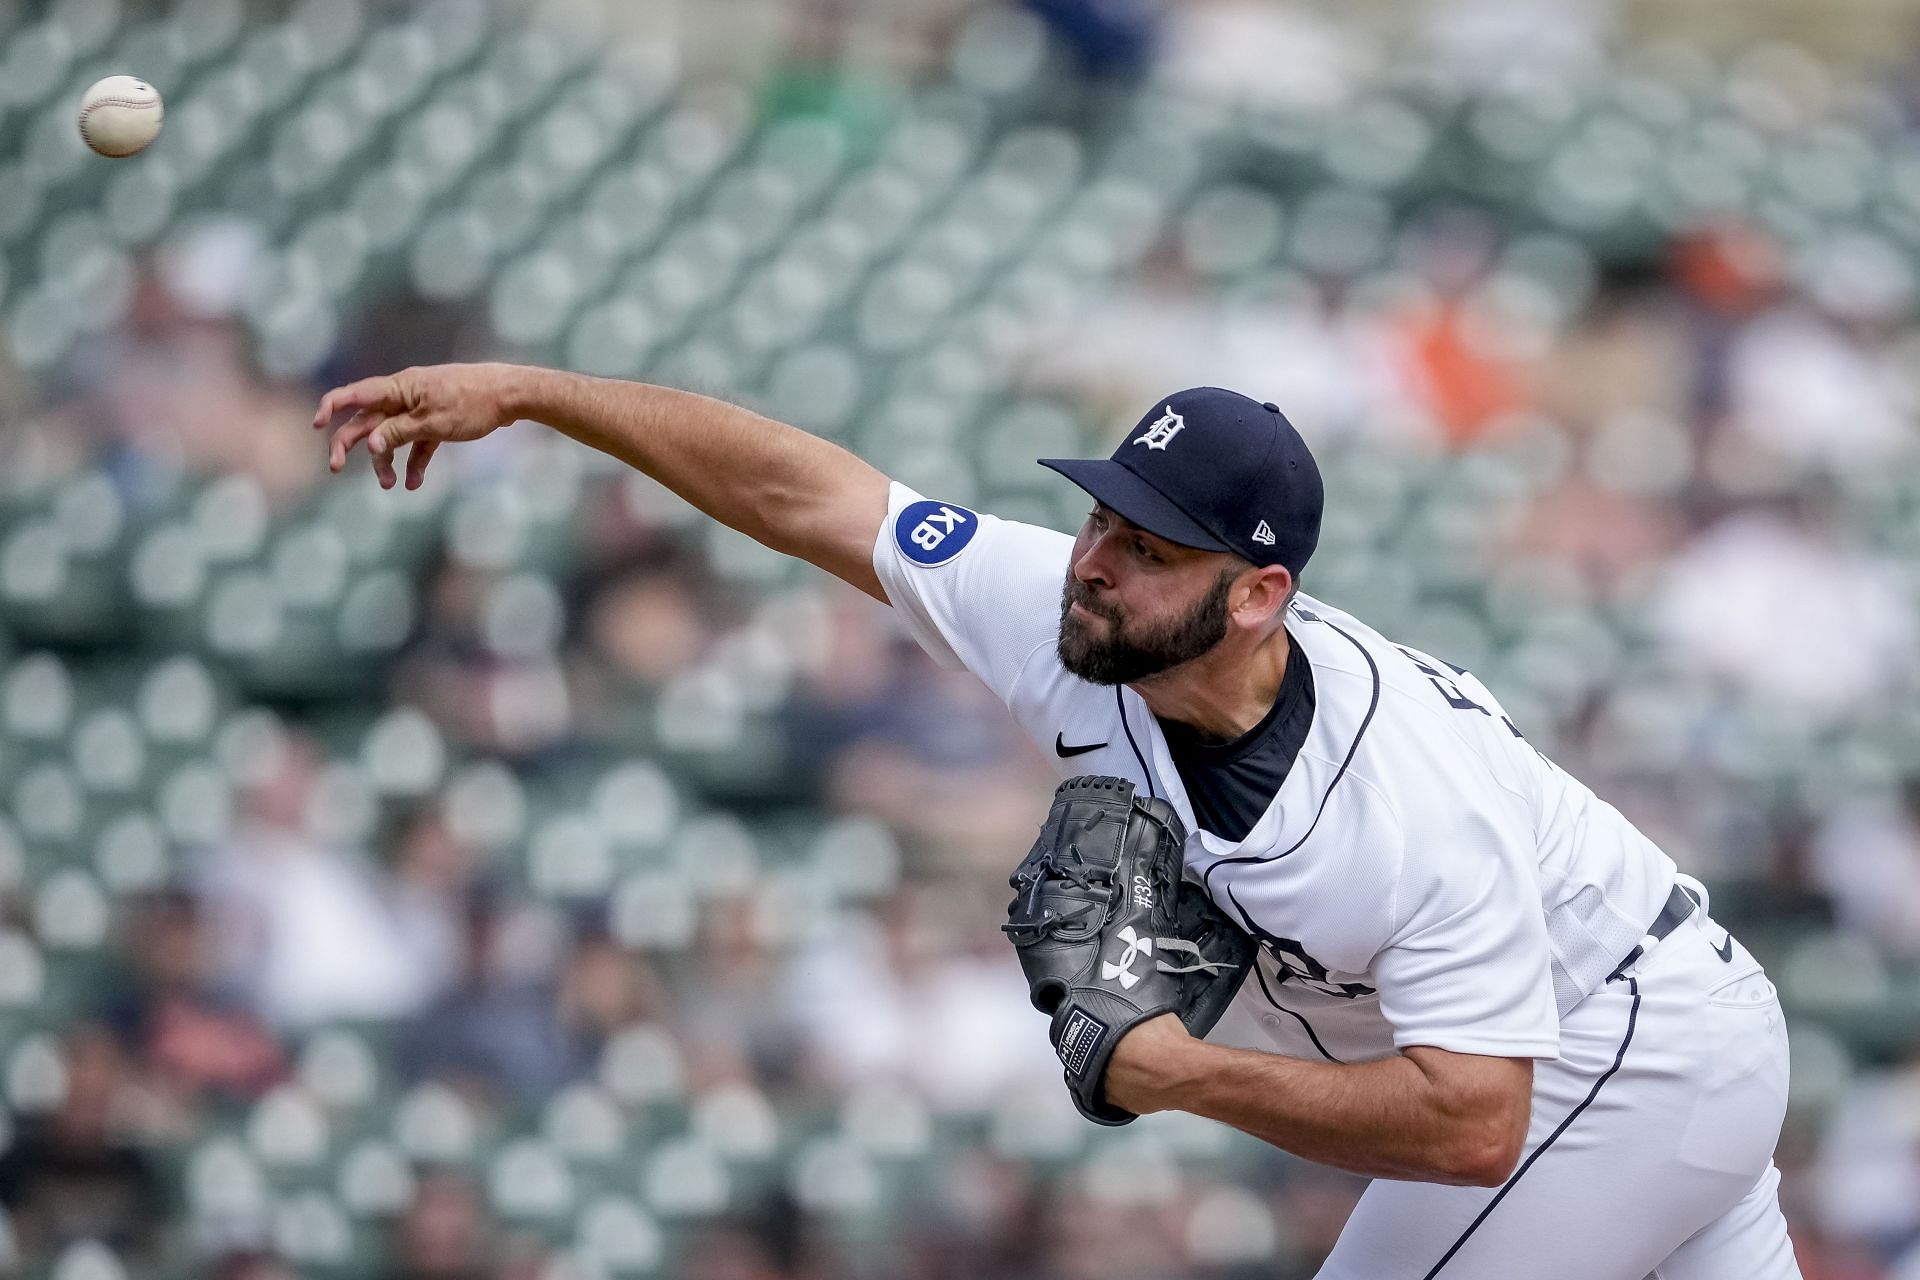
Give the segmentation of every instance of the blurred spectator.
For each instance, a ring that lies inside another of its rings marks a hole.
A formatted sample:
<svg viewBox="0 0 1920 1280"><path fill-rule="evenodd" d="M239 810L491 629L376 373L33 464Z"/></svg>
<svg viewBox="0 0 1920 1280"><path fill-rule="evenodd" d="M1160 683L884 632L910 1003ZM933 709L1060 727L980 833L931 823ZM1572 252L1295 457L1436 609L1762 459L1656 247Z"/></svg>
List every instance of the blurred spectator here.
<svg viewBox="0 0 1920 1280"><path fill-rule="evenodd" d="M587 572L569 585L569 614L575 620L580 650L572 675L579 686L584 727L602 733L619 733L619 726L608 722L641 706L672 679L692 668L711 649L718 619L711 586L682 552L670 546L631 557L622 555L615 562Z"/></svg>
<svg viewBox="0 0 1920 1280"><path fill-rule="evenodd" d="M560 995L545 947L528 941L530 918L515 911L494 889L482 887L468 895L464 912L460 968L452 985L401 1029L396 1049L403 1074L412 1079L441 1078L508 1101L537 1102L574 1078L590 1061L570 1037L558 1006Z"/></svg>
<svg viewBox="0 0 1920 1280"><path fill-rule="evenodd" d="M1800 1218L1789 1223L1796 1258L1804 1280L1910 1280L1906 1275L1890 1275L1870 1250L1826 1235L1812 1223Z"/></svg>
<svg viewBox="0 0 1920 1280"><path fill-rule="evenodd" d="M787 25L784 46L760 91L761 112L768 121L824 117L840 127L858 155L869 153L883 134L897 87L890 82L885 63L872 57L849 56L874 50L855 48L857 5L850 0L803 0L784 6ZM891 14L897 20L911 15Z"/></svg>
<svg viewBox="0 0 1920 1280"><path fill-rule="evenodd" d="M920 1265L914 1280L969 1280L977 1276L992 1276L999 1280L1039 1280L1043 1276L1052 1193L1050 1182L1024 1162L977 1150L959 1151L943 1165L938 1183L909 1244Z"/></svg>
<svg viewBox="0 0 1920 1280"><path fill-rule="evenodd" d="M1165 1191L1152 1185L1151 1174L1126 1189L1079 1186L1070 1178L1064 1191L1047 1201L1044 1274L1051 1280L1154 1280L1183 1271L1184 1255Z"/></svg>
<svg viewBox="0 0 1920 1280"><path fill-rule="evenodd" d="M1717 217L1683 230L1668 243L1664 271L1686 306L1669 310L1673 318L1686 321L1686 348L1676 354L1688 355L1693 366L1684 377L1689 392L1688 409L1703 433L1717 432L1728 418L1734 376L1729 367L1733 353L1749 327L1781 304L1785 285L1779 246L1765 230L1739 218ZM1676 376L1669 381L1678 386L1683 380Z"/></svg>
<svg viewBox="0 0 1920 1280"><path fill-rule="evenodd" d="M852 921L795 958L785 978L783 1000L799 1023L810 1050L833 1083L844 1090L903 1083L943 1108L981 1109L1022 1089L1049 1096L1058 1070L1046 1040L1044 1019L1034 1012L993 917L985 916L986 904L918 884L893 895L876 922ZM966 1054L928 1053L925 1046L946 1043L970 1045Z"/></svg>
<svg viewBox="0 0 1920 1280"><path fill-rule="evenodd" d="M1457 448L1469 445L1530 404L1521 360L1528 344L1516 327L1475 293L1491 269L1500 241L1498 229L1482 216L1451 208L1427 215L1405 238L1405 257L1424 288L1390 311L1403 376L1445 444Z"/></svg>
<svg viewBox="0 0 1920 1280"><path fill-rule="evenodd" d="M387 897L401 939L418 960L427 990L440 993L455 981L462 963L462 920L467 895L480 873L479 853L457 835L441 804L425 804L404 809L388 827L391 834L382 844L388 849L391 866Z"/></svg>
<svg viewBox="0 0 1920 1280"><path fill-rule="evenodd" d="M440 1078L504 1101L535 1104L594 1068L608 1039L624 1027L663 1016L664 1000L653 969L598 925L582 926L556 962L549 926L540 912L514 905L494 886L478 886L468 895L463 912L459 970L450 987L399 1030L397 1052L402 1071L410 1079Z"/></svg>
<svg viewBox="0 0 1920 1280"><path fill-rule="evenodd" d="M686 1249L680 1274L687 1280L795 1280L792 1272L780 1266L767 1242L756 1233L740 1228L715 1226L696 1232Z"/></svg>
<svg viewBox="0 0 1920 1280"><path fill-rule="evenodd" d="M1837 320L1806 307L1789 305L1774 309L1743 328L1735 337L1729 357L1731 426L1752 446L1799 465L1818 464L1852 470L1883 463L1914 445L1912 384L1903 353L1867 332L1847 332ZM1873 328L1871 320L1861 319L1858 324Z"/></svg>
<svg viewBox="0 0 1920 1280"><path fill-rule="evenodd" d="M313 808L324 760L313 742L289 733L264 752L242 802L244 811L232 837L209 853L203 864L208 903L213 913L223 978L246 996L255 1011L276 1027L297 1028L337 1019L397 1017L414 1010L429 996L435 968L406 938L376 873L360 856L326 846L312 834Z"/></svg>
<svg viewBox="0 0 1920 1280"><path fill-rule="evenodd" d="M514 652L518 639L487 619L504 574L447 559L428 569L422 596L425 617L390 681L395 696L419 707L434 719L453 745L524 759L564 742L574 726L574 709L561 667L543 652Z"/></svg>
<svg viewBox="0 0 1920 1280"><path fill-rule="evenodd" d="M1022 0L1024 7L1039 17L1082 75L1091 81L1124 84L1145 76L1155 55L1164 4L1159 0Z"/></svg>
<svg viewBox="0 0 1920 1280"><path fill-rule="evenodd" d="M583 928L571 949L558 987L556 1015L583 1063L596 1062L607 1040L616 1032L637 1022L656 1020L665 1014L665 998L653 968L601 927Z"/></svg>
<svg viewBox="0 0 1920 1280"><path fill-rule="evenodd" d="M1623 5L1617 0L1577 0L1545 10L1524 0L1443 0L1420 8L1416 18L1437 71L1473 83L1555 84L1592 71L1616 36Z"/></svg>
<svg viewBox="0 0 1920 1280"><path fill-rule="evenodd" d="M1551 417L1588 435L1607 423L1641 418L1687 425L1690 436L1709 398L1721 393L1693 387L1693 379L1709 380L1708 364L1716 370L1714 343L1702 343L1704 327L1676 298L1665 274L1641 260L1602 264L1592 305L1572 320L1567 332L1542 358L1535 380L1540 407ZM1710 377L1716 388L1722 379L1716 371Z"/></svg>
<svg viewBox="0 0 1920 1280"><path fill-rule="evenodd" d="M392 1264L384 1280L493 1280L492 1264L495 1259L495 1228L475 1186L455 1174L437 1173L422 1179L410 1203L393 1226Z"/></svg>
<svg viewBox="0 0 1920 1280"><path fill-rule="evenodd" d="M1823 1232L1836 1240L1866 1246L1885 1260L1920 1240L1920 1060L1894 1070L1863 1072L1855 1077L1831 1117L1812 1170L1817 1190L1810 1206Z"/></svg>
<svg viewBox="0 0 1920 1280"><path fill-rule="evenodd" d="M288 1066L275 1039L248 1009L213 985L205 917L197 900L185 890L167 890L154 895L139 906L128 928L129 983L109 1007L106 1020L144 1068L149 1085L177 1104L192 1106L206 1096L234 1100L256 1097L282 1079Z"/></svg>
<svg viewBox="0 0 1920 1280"><path fill-rule="evenodd" d="M1337 108L1355 93L1368 53L1324 15L1304 6L1268 0L1183 0L1166 6L1165 49L1157 74L1173 91L1197 96L1222 97L1256 107Z"/></svg>
<svg viewBox="0 0 1920 1280"><path fill-rule="evenodd" d="M1366 1180L1337 1170L1294 1162L1275 1196L1294 1264L1307 1276L1329 1255L1366 1185Z"/></svg>
<svg viewBox="0 0 1920 1280"><path fill-rule="evenodd" d="M130 1131L131 1078L124 1055L112 1035L100 1028L82 1026L69 1030L63 1044L64 1089L59 1103L46 1115L26 1117L0 1160L0 1207L7 1209L19 1251L28 1258L48 1258L74 1242L96 1240L136 1263L157 1251L168 1208L155 1164Z"/></svg>
<svg viewBox="0 0 1920 1280"><path fill-rule="evenodd" d="M747 894L718 895L705 905L691 951L672 969L681 998L673 1011L674 1026L683 1034L688 1056L690 1083L696 1090L715 1084L766 1082L783 1087L793 1072L792 1020L779 984L781 957L774 949L765 918Z"/></svg>
<svg viewBox="0 0 1920 1280"><path fill-rule="evenodd" d="M508 1233L498 1248L498 1265L492 1269L491 1280L553 1280L557 1269L554 1252L538 1234L522 1230Z"/></svg>
<svg viewBox="0 0 1920 1280"><path fill-rule="evenodd" d="M1831 898L1841 926L1871 938L1890 953L1909 958L1920 957L1920 777L1909 776L1894 799L1858 799L1840 806L1823 819L1811 843L1810 873L1816 886Z"/></svg>
<svg viewBox="0 0 1920 1280"><path fill-rule="evenodd" d="M901 637L891 652L875 654L866 637L847 633L794 707L789 721L799 756L820 768L823 788L834 809L873 815L898 830L934 862L1011 868L1010 851L1028 845L1034 815L1043 811L1052 784L1033 768L1034 746L1007 718L1003 708L970 674L942 671ZM839 670L844 664L868 664L859 673Z"/></svg>
<svg viewBox="0 0 1920 1280"><path fill-rule="evenodd" d="M1896 568L1867 550L1844 541L1830 523L1790 508L1747 510L1725 518L1679 552L1665 568L1650 605L1657 627L1674 651L1697 670L1727 679L1744 694L1828 721L1864 711L1910 683L1914 672L1914 622L1911 604Z"/></svg>
<svg viewBox="0 0 1920 1280"><path fill-rule="evenodd" d="M1660 566L1684 541L1685 527L1668 505L1594 480L1586 467L1575 467L1559 482L1532 499L1512 526L1502 549L1504 555L1533 557L1573 570L1604 599L1621 587L1638 588L1646 571Z"/></svg>
<svg viewBox="0 0 1920 1280"><path fill-rule="evenodd" d="M269 1252L261 1250L238 1250L223 1255L214 1262L209 1271L210 1280L299 1280L297 1273L286 1263Z"/></svg>
<svg viewBox="0 0 1920 1280"><path fill-rule="evenodd" d="M143 486L156 464L203 476L236 473L251 477L279 505L310 491L324 469L315 468L315 442L294 431L261 430L260 423L299 422L307 405L306 389L274 383L261 376L251 357L245 332L231 319L237 277L244 278L261 246L245 225L220 223L181 236L160 272L143 274L137 282L126 326L80 351L75 363L82 380L96 391L112 465L131 489Z"/></svg>
<svg viewBox="0 0 1920 1280"><path fill-rule="evenodd" d="M1121 282L1082 312L1069 316L1024 358L1029 381L1086 405L1091 416L1131 427L1144 400L1172 388L1201 385L1229 386L1282 405L1289 418L1316 442L1356 432L1400 440L1423 433L1426 412L1403 337L1380 307L1355 297L1340 282L1279 273L1268 281L1235 279L1232 298L1212 297L1186 258L1192 247L1164 240L1138 278Z"/></svg>

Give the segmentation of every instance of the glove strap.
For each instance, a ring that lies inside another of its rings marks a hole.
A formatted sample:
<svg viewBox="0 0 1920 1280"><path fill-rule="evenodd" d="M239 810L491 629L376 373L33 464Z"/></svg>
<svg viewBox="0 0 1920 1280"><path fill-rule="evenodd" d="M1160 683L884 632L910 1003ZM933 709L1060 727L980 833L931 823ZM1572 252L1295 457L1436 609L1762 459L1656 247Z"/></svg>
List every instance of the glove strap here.
<svg viewBox="0 0 1920 1280"><path fill-rule="evenodd" d="M1161 972L1171 974L1184 974L1202 972L1214 974L1236 971L1240 966L1223 962L1207 960L1198 945L1185 939L1173 937L1164 937L1155 939L1156 950L1162 954L1169 951L1191 955L1194 959L1191 963L1179 966L1167 964L1164 959L1157 960L1156 967Z"/></svg>

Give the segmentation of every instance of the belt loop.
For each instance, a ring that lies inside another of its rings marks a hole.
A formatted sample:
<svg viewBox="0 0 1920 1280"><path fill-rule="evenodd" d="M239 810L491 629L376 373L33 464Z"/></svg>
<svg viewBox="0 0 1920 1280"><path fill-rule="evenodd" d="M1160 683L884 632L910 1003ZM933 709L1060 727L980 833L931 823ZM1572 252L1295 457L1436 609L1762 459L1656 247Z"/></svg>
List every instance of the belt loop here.
<svg viewBox="0 0 1920 1280"><path fill-rule="evenodd" d="M1608 978L1609 982L1616 981L1634 964L1689 919L1704 912L1703 899L1705 891L1701 887L1699 898L1676 875L1676 882L1671 888L1661 910L1649 925L1641 940L1620 962ZM1699 883L1687 877L1694 885Z"/></svg>
<svg viewBox="0 0 1920 1280"><path fill-rule="evenodd" d="M1644 946L1636 945L1627 955L1607 978L1608 982L1619 981L1624 974L1626 970L1632 967L1644 954Z"/></svg>
<svg viewBox="0 0 1920 1280"><path fill-rule="evenodd" d="M1692 898L1702 918L1710 913L1709 908L1710 898L1704 883L1697 878L1685 872L1677 872L1675 879L1676 885Z"/></svg>

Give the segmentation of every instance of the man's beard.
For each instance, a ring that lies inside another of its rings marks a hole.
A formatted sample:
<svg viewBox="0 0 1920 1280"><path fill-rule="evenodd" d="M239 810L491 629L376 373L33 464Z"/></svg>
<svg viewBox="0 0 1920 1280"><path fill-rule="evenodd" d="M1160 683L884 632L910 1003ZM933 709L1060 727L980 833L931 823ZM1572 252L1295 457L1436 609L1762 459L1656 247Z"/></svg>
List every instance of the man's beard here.
<svg viewBox="0 0 1920 1280"><path fill-rule="evenodd" d="M1227 635L1229 614L1227 599L1235 572L1223 571L1207 594L1179 617L1126 635L1119 611L1096 602L1089 587L1069 572L1063 589L1057 654L1064 668L1077 677L1098 685L1132 684L1194 660L1212 650ZM1108 635L1098 640L1070 611L1074 603L1108 622Z"/></svg>

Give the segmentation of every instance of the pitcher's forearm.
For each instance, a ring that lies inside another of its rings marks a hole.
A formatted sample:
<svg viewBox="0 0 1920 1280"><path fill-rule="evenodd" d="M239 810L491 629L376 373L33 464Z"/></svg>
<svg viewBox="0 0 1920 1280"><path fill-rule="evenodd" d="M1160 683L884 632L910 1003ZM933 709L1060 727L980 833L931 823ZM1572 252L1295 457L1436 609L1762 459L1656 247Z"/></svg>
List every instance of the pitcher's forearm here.
<svg viewBox="0 0 1920 1280"><path fill-rule="evenodd" d="M542 422L653 477L701 511L776 550L805 559L884 601L885 597L871 566L871 551L886 510L889 481L884 474L842 447L735 405L693 393L646 384L528 368L518 382L512 410L516 417Z"/></svg>
<svg viewBox="0 0 1920 1280"><path fill-rule="evenodd" d="M1477 1146L1446 1118L1426 1088L1421 1072L1401 1056L1357 1065L1304 1062L1245 1050L1219 1050L1208 1072L1194 1081L1187 1110L1233 1126L1307 1159L1368 1176L1459 1184L1484 1183L1488 1175L1477 1162ZM1495 1185L1512 1168L1509 1161L1493 1178Z"/></svg>
<svg viewBox="0 0 1920 1280"><path fill-rule="evenodd" d="M1225 1123L1308 1160L1368 1176L1465 1185L1497 1185L1512 1171L1526 1134L1532 1063L1454 1055L1417 1047L1405 1054L1357 1064L1313 1062L1209 1043L1189 1037L1169 1018L1141 1024L1122 1039L1106 1078L1107 1097L1122 1107L1142 1113L1173 1108Z"/></svg>

